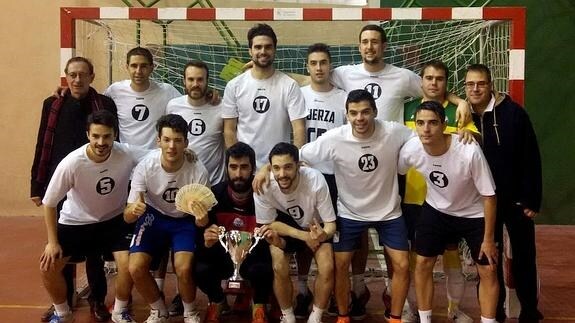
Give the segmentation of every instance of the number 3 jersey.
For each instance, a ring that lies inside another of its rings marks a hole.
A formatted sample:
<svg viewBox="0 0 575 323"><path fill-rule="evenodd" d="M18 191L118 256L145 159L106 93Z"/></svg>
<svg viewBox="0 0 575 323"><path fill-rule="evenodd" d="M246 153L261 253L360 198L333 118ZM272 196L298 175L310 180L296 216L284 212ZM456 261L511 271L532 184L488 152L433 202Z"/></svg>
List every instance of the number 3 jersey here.
<svg viewBox="0 0 575 323"><path fill-rule="evenodd" d="M369 139L362 139L355 137L352 133L352 126L348 124L328 131L316 140L303 146L300 150L300 158L313 166L317 162L333 161L338 193L338 216L359 221L377 221L390 220L401 216L400 201L397 176L397 162L401 146L414 135L413 131L398 123L385 121L375 120L375 131Z"/></svg>
<svg viewBox="0 0 575 323"><path fill-rule="evenodd" d="M59 223L69 225L79 225L95 223L105 221L122 214L128 193L129 180L132 169L137 163L137 156L124 145L114 143L110 156L103 162L97 163L88 158L86 151L88 143L73 151L63 159L57 167L47 189L42 203L49 207L55 207L66 196L59 218Z"/></svg>
<svg viewBox="0 0 575 323"><path fill-rule="evenodd" d="M313 90L309 85L301 88L302 93L304 97L306 109L308 110L308 115L306 118L306 126L307 142L312 142L328 130L341 126L346 122L345 109L345 104L347 96L343 90L334 87L329 92L320 92ZM333 174L333 166L331 162L313 165L315 168L326 174Z"/></svg>
<svg viewBox="0 0 575 323"><path fill-rule="evenodd" d="M465 144L461 143L457 135L452 134L450 147L447 152L439 156L433 156L426 153L419 138L413 138L407 142L401 150L398 165L399 173L404 175L411 166L423 175L426 180L427 188L426 202L435 209L443 213L454 216L470 218L484 217L484 209L482 197L495 195L495 185L488 165L480 147L477 143Z"/></svg>
<svg viewBox="0 0 575 323"><path fill-rule="evenodd" d="M312 219L316 218L319 223L326 222L332 222L336 219L327 184L323 175L318 170L306 167L300 167L299 172L299 180L297 188L292 192L288 194L281 192L279 186L272 173L270 171L270 184L267 190L261 195L254 193L254 202L257 222L260 224L267 224L271 223L276 219L278 210L291 216L298 225L303 228L308 228L312 223Z"/></svg>
<svg viewBox="0 0 575 323"><path fill-rule="evenodd" d="M196 152L200 160L204 165L208 171L211 185L215 185L224 180L224 155L223 120L221 116L221 105L217 105L205 104L201 106L192 106L188 101L188 96L184 95L174 99L169 102L166 108L166 114L176 114L182 116L188 124L188 134L189 148Z"/></svg>
<svg viewBox="0 0 575 323"><path fill-rule="evenodd" d="M302 94L297 83L287 75L279 71L275 71L273 75L266 79L256 79L251 76L252 72L248 71L232 79L227 85L224 92L222 118L237 118L237 140L248 144L256 151L256 160L258 168L267 163L269 150L279 142L290 142L291 126L290 122L299 119L305 118L307 114Z"/></svg>
<svg viewBox="0 0 575 323"><path fill-rule="evenodd" d="M177 210L175 206L175 198L178 191L181 187L188 184L197 183L205 185L209 187L209 183L207 171L203 164L199 160L193 163L191 163L186 160L178 171L171 173L165 171L161 165L161 149L157 149L146 156L134 169L128 203L132 203L137 200L140 192L145 192L145 202L165 215L177 218L184 217L188 215Z"/></svg>

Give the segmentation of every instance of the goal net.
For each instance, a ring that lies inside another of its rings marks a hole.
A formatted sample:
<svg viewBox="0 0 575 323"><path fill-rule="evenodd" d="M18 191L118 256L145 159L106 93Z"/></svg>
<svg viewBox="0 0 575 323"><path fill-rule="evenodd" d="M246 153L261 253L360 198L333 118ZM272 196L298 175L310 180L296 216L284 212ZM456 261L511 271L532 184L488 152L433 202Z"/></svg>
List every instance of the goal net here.
<svg viewBox="0 0 575 323"><path fill-rule="evenodd" d="M402 11L397 12L398 19L393 19L394 10L345 8L331 9L290 8L273 10L273 21L260 20L271 25L279 36L275 64L276 68L289 73L306 74L305 65L306 49L311 43L322 42L330 45L333 66L360 63L361 59L358 50L358 32L365 23L378 23L387 31L388 43L385 58L386 62L418 72L422 64L431 59L441 59L450 68L449 89L453 92L463 95L463 79L466 66L473 63L484 63L492 69L496 89L503 92L510 92L510 47L513 21L502 15L502 19L473 19L464 14L461 19L447 19L440 13L437 18L429 17L421 18L422 8L416 9L420 17L411 18ZM109 13L113 9L127 11L128 8L93 8L95 19L73 19L72 49L75 55L88 57L95 62L98 87L105 87L111 82L127 78L125 67L125 53L135 46L147 47L153 51L156 67L153 78L170 83L182 91L182 68L190 60L201 60L207 63L210 69L210 85L221 90L249 59L247 45L247 30L259 21L235 19L223 20L191 20L189 14L181 19L104 19L106 14L118 17ZM334 19L335 13L329 10L359 10L364 15L359 19ZM445 8L453 17L456 8ZM331 18L327 18L323 11L332 13ZM244 16L249 9L226 9L229 10L244 10ZM142 10L159 10L163 9L151 8ZM385 17L387 12L391 12L390 17ZM458 8L462 10L480 8ZM306 10L310 10L306 17Z"/></svg>

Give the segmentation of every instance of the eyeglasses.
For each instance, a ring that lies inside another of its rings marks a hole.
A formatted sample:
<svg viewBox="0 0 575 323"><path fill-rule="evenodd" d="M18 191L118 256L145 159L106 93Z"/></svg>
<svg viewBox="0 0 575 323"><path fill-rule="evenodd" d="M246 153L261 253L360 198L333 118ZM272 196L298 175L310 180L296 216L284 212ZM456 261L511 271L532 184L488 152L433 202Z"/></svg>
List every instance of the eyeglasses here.
<svg viewBox="0 0 575 323"><path fill-rule="evenodd" d="M484 81L480 81L478 82L465 82L464 85L467 88L472 89L477 87L478 88L486 88L490 83L491 82Z"/></svg>

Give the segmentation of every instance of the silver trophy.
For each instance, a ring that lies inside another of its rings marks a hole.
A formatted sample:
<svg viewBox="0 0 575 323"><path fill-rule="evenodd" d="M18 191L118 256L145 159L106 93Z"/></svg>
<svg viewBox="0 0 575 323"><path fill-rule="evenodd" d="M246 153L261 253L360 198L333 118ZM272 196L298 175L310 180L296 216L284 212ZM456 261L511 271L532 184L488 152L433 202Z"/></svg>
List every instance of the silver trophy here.
<svg viewBox="0 0 575 323"><path fill-rule="evenodd" d="M228 279L227 286L227 290L243 290L244 286L244 279L240 276L239 269L242 263L247 256L255 247L263 237L259 233L259 228L255 229L253 235L251 232L235 230L227 231L223 226L219 226L219 239L220 243L228 254L229 254L233 263L234 269L233 275Z"/></svg>

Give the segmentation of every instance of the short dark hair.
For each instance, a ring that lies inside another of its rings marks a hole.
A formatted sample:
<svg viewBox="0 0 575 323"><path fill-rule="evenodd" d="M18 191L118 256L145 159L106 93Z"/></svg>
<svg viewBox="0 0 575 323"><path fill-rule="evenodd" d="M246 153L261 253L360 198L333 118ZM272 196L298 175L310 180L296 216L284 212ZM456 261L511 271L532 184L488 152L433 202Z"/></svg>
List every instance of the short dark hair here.
<svg viewBox="0 0 575 323"><path fill-rule="evenodd" d="M435 113L439 118L441 123L445 123L446 116L445 113L445 109L442 104L439 103L435 101L424 101L417 107L415 113L416 119L417 121L417 115L420 111L425 110L431 111Z"/></svg>
<svg viewBox="0 0 575 323"><path fill-rule="evenodd" d="M209 78L209 69L206 63L202 61L196 60L194 60L190 61L184 66L182 74L185 80L185 73L188 67L192 67L191 66L204 69L206 72L206 84L208 84Z"/></svg>
<svg viewBox="0 0 575 323"><path fill-rule="evenodd" d="M329 46L324 43L317 43L310 45L307 50L307 59L309 59L309 55L313 53L319 52L324 53L328 56L329 61L331 62L331 56L329 48Z"/></svg>
<svg viewBox="0 0 575 323"><path fill-rule="evenodd" d="M126 59L126 64L129 64L131 56L144 56L148 61L150 65L153 65L153 56L151 52L147 49L142 47L136 47L131 49L127 52Z"/></svg>
<svg viewBox="0 0 575 323"><path fill-rule="evenodd" d="M434 59L424 63L420 72L420 75L422 78L427 67L432 67L439 70L443 70L445 74L446 79L449 78L449 70L447 66L444 62L440 60Z"/></svg>
<svg viewBox="0 0 575 323"><path fill-rule="evenodd" d="M361 43L361 36L364 31L376 31L380 33L380 36L382 43L386 43L387 42L387 38L384 29L379 25L371 24L367 24L369 25L365 25L360 31L359 36L359 40Z"/></svg>
<svg viewBox="0 0 575 323"><path fill-rule="evenodd" d="M162 129L165 128L172 128L175 132L183 134L186 139L187 137L188 127L187 123L182 116L174 114L168 114L163 116L157 121L156 128L159 138L161 137Z"/></svg>
<svg viewBox="0 0 575 323"><path fill-rule="evenodd" d="M238 142L228 148L225 153L225 160L226 170L229 163L230 157L235 158L248 157L252 168L252 172L256 170L256 163L255 152L252 147L247 144L243 142Z"/></svg>
<svg viewBox="0 0 575 323"><path fill-rule="evenodd" d="M348 108L350 103L358 103L362 101L367 101L373 109L375 111L377 111L377 107L374 99L371 93L364 89L357 89L349 92L346 101L346 113L348 112Z"/></svg>
<svg viewBox="0 0 575 323"><path fill-rule="evenodd" d="M267 36L271 38L273 42L275 49L277 46L277 37L272 27L266 24L259 23L254 26L249 30L247 35L249 48L251 48L253 43L253 38L257 36Z"/></svg>
<svg viewBox="0 0 575 323"><path fill-rule="evenodd" d="M113 129L115 134L119 133L118 121L117 116L113 113L107 110L102 109L92 112L94 113L89 114L86 120L86 130L89 131L91 124L102 125Z"/></svg>
<svg viewBox="0 0 575 323"><path fill-rule="evenodd" d="M297 164L299 161L299 152L298 148L294 145L290 143L283 142L279 142L281 143L276 144L271 150L269 154L269 159L270 165L272 162L272 158L273 156L282 155L290 155Z"/></svg>
<svg viewBox="0 0 575 323"><path fill-rule="evenodd" d="M87 64L91 76L92 75L94 74L94 67L91 61L85 57L77 56L69 59L66 64L64 72L66 73L64 74L68 74L68 68L71 63L80 62Z"/></svg>
<svg viewBox="0 0 575 323"><path fill-rule="evenodd" d="M466 68L466 72L465 74L467 77L467 73L471 71L483 73L487 75L488 81L489 82L491 83L492 79L491 72L489 68L486 65L482 64L471 64Z"/></svg>

